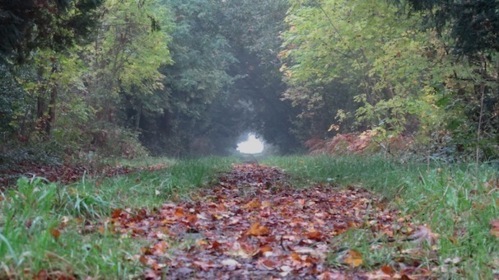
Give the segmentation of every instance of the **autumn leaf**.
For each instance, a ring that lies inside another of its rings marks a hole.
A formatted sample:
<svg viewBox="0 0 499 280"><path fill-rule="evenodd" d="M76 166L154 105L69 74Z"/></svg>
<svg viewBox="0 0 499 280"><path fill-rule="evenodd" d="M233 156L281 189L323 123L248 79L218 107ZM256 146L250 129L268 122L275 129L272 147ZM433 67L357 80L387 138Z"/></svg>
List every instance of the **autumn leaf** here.
<svg viewBox="0 0 499 280"><path fill-rule="evenodd" d="M385 274L390 275L388 276L393 277L393 274L394 276L396 272L395 271L392 267L388 265L385 265L381 267L381 271Z"/></svg>
<svg viewBox="0 0 499 280"><path fill-rule="evenodd" d="M183 208L176 208L175 211L174 215L176 216L174 217L180 218L184 216L185 215L184 212Z"/></svg>
<svg viewBox="0 0 499 280"><path fill-rule="evenodd" d="M264 268L270 270L275 269L277 266L277 262L274 261L269 259L262 259L258 261L258 265L259 264Z"/></svg>
<svg viewBox="0 0 499 280"><path fill-rule="evenodd" d="M494 237L499 238L499 219L495 219L490 222L491 227L490 231L491 235L496 236Z"/></svg>
<svg viewBox="0 0 499 280"><path fill-rule="evenodd" d="M254 199L252 200L243 206L244 209L256 209L260 208L261 204L257 199Z"/></svg>
<svg viewBox="0 0 499 280"><path fill-rule="evenodd" d="M266 227L259 224L261 223L255 222L257 223L252 224L250 228L247 232L247 235L254 236L265 236L270 234L270 230Z"/></svg>
<svg viewBox="0 0 499 280"><path fill-rule="evenodd" d="M439 236L438 234L432 232L431 229L426 226L422 225L424 226L419 226L416 231L415 231L410 235L409 239L417 243L427 242L427 243L432 245L435 244Z"/></svg>
<svg viewBox="0 0 499 280"><path fill-rule="evenodd" d="M169 246L165 241L160 241L154 245L152 249L152 253L153 255L157 255L159 256L165 254Z"/></svg>
<svg viewBox="0 0 499 280"><path fill-rule="evenodd" d="M50 231L50 232L54 239L58 240L61 234L60 230L56 228L52 228Z"/></svg>
<svg viewBox="0 0 499 280"><path fill-rule="evenodd" d="M361 253L356 250L350 249L346 254L343 260L344 263L352 267L357 267L363 264L363 258Z"/></svg>
<svg viewBox="0 0 499 280"><path fill-rule="evenodd" d="M121 215L123 211L122 209L114 209L111 214L111 218L113 219L117 219L120 218Z"/></svg>
<svg viewBox="0 0 499 280"><path fill-rule="evenodd" d="M310 231L306 234L307 238L313 240L317 241L321 241L324 237L322 233L318 231L314 230L313 230L311 231Z"/></svg>

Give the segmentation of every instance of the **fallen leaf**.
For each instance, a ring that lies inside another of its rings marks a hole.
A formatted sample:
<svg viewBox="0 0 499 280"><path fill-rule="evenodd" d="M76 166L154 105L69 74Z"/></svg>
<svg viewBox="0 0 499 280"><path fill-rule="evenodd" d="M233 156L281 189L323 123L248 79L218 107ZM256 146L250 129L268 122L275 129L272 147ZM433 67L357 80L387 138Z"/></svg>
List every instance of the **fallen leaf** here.
<svg viewBox="0 0 499 280"><path fill-rule="evenodd" d="M161 242L157 242L153 247L153 249L152 251L153 255L158 255L156 256L164 255L169 247L169 245L164 241L159 241Z"/></svg>
<svg viewBox="0 0 499 280"><path fill-rule="evenodd" d="M341 280L346 279L344 275L338 272L333 273L333 272L326 271L319 275L317 277L318 280Z"/></svg>
<svg viewBox="0 0 499 280"><path fill-rule="evenodd" d="M494 237L499 238L499 219L495 219L490 222L491 227L490 231L491 235L496 236Z"/></svg>
<svg viewBox="0 0 499 280"><path fill-rule="evenodd" d="M343 260L344 263L352 267L357 267L363 264L363 258L361 253L356 250L355 250L352 249L347 252L345 257Z"/></svg>
<svg viewBox="0 0 499 280"><path fill-rule="evenodd" d="M183 208L176 208L175 211L174 215L179 218L184 216L185 215L184 212Z"/></svg>
<svg viewBox="0 0 499 280"><path fill-rule="evenodd" d="M260 208L261 204L257 199L254 199L252 200L243 206L244 209L256 209Z"/></svg>
<svg viewBox="0 0 499 280"><path fill-rule="evenodd" d="M388 276L393 277L393 274L394 276L396 272L395 271L392 267L388 265L385 265L381 267L381 271L385 274L390 275Z"/></svg>
<svg viewBox="0 0 499 280"><path fill-rule="evenodd" d="M321 241L323 238L324 237L322 233L318 231L314 230L310 231L306 234L307 238L313 240L317 241Z"/></svg>
<svg viewBox="0 0 499 280"><path fill-rule="evenodd" d="M416 231L415 231L410 235L409 239L417 243L427 242L427 243L432 245L435 244L439 236L438 234L434 233L426 226L419 226Z"/></svg>
<svg viewBox="0 0 499 280"><path fill-rule="evenodd" d="M56 240L59 239L59 238L61 234L60 230L59 230L56 228L52 228L50 231L51 234Z"/></svg>
<svg viewBox="0 0 499 280"><path fill-rule="evenodd" d="M117 219L120 218L120 217L123 212L123 210L121 209L114 209L111 214L111 218L113 219Z"/></svg>
<svg viewBox="0 0 499 280"><path fill-rule="evenodd" d="M266 227L259 224L261 223L255 222L257 223L252 224L250 228L247 232L247 235L254 236L265 236L270 234L270 230Z"/></svg>

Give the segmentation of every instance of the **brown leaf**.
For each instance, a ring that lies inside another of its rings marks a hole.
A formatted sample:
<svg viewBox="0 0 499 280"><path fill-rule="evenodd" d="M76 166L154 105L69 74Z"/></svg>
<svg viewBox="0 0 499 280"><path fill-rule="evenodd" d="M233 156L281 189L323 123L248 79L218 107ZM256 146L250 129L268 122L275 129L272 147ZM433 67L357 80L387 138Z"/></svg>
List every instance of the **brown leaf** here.
<svg viewBox="0 0 499 280"><path fill-rule="evenodd" d="M346 265L347 264L352 267L357 267L363 264L363 258L361 253L356 250L351 249L351 250L348 251L343 261Z"/></svg>
<svg viewBox="0 0 499 280"><path fill-rule="evenodd" d="M174 217L180 218L184 216L185 215L184 212L183 208L176 208L175 211L174 215L176 216Z"/></svg>
<svg viewBox="0 0 499 280"><path fill-rule="evenodd" d="M393 274L394 276L396 272L395 271L392 267L388 265L385 265L381 267L381 271L385 274L389 275L389 276L393 277Z"/></svg>
<svg viewBox="0 0 499 280"><path fill-rule="evenodd" d="M435 244L439 236L438 234L434 233L426 226L419 226L417 230L413 232L409 238L413 241L419 243L425 242L425 241L432 245Z"/></svg>
<svg viewBox="0 0 499 280"><path fill-rule="evenodd" d="M266 227L259 224L261 223L255 222L257 223L252 224L250 228L247 232L247 235L254 236L265 236L270 234L270 230Z"/></svg>
<svg viewBox="0 0 499 280"><path fill-rule="evenodd" d="M159 256L164 255L169 247L169 245L164 241L160 241L153 246L153 250L152 250L153 255Z"/></svg>
<svg viewBox="0 0 499 280"><path fill-rule="evenodd" d="M490 222L491 228L489 233L497 238L499 238L499 219L495 219Z"/></svg>
<svg viewBox="0 0 499 280"><path fill-rule="evenodd" d="M113 219L117 219L120 218L120 217L123 212L123 210L121 209L114 209L111 214L111 218Z"/></svg>
<svg viewBox="0 0 499 280"><path fill-rule="evenodd" d="M45 280L49 279L49 276L47 271L45 270L40 270L37 275L36 274L34 278L32 279L37 280Z"/></svg>
<svg viewBox="0 0 499 280"><path fill-rule="evenodd" d="M321 241L324 237L322 233L318 231L314 230L313 230L311 231L310 231L306 234L307 238L313 240L317 241Z"/></svg>
<svg viewBox="0 0 499 280"><path fill-rule="evenodd" d="M275 269L276 268L278 264L274 261L269 259L264 259L259 262L264 268L265 268L269 270Z"/></svg>
<svg viewBox="0 0 499 280"><path fill-rule="evenodd" d="M60 230L56 228L52 228L50 231L50 232L54 239L58 240L61 234Z"/></svg>
<svg viewBox="0 0 499 280"><path fill-rule="evenodd" d="M256 199L254 199L252 200L243 206L244 209L257 209L261 207L261 203Z"/></svg>

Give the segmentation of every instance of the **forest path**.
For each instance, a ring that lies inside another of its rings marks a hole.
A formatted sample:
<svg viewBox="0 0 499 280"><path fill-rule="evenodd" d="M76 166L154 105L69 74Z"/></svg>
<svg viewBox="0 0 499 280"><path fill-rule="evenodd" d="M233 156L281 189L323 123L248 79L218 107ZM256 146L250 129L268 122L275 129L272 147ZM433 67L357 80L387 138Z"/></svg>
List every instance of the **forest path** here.
<svg viewBox="0 0 499 280"><path fill-rule="evenodd" d="M288 176L280 169L255 164L235 165L230 173L221 176L218 184L195 193L191 201L164 204L160 209L138 211L134 214L124 210L115 210L110 219L118 232L140 238L146 238L152 243L134 256L147 267L143 275L145 279L245 279L416 279L429 277L429 270L419 267L420 261L394 260L390 263L366 264L361 253L353 248L346 248L335 240L350 229L362 229L372 242L365 243L374 251L385 245L394 246L396 240L407 239L409 234L416 235L416 239L429 239L427 235L415 229L408 219L402 218L395 210L386 208L379 198L366 190L354 187L342 188L332 185L316 185L305 188L297 188L290 185Z"/></svg>

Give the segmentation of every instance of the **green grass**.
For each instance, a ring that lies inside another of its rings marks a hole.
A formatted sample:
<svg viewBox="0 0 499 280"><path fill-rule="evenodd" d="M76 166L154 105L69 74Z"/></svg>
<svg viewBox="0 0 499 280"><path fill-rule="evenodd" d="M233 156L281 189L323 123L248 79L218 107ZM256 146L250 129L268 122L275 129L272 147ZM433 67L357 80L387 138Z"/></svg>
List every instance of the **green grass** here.
<svg viewBox="0 0 499 280"><path fill-rule="evenodd" d="M171 161L166 159L167 169L152 171L144 171L128 175L111 178L84 179L74 184L65 186L48 183L42 178L29 179L23 178L18 181L17 188L8 190L0 198L0 278L30 279L42 270L54 273L61 271L83 278L90 276L96 279L125 279L140 275L142 268L138 261L133 261L133 254L138 254L142 246L146 245L145 240L114 235L104 230L85 230L86 226L95 224L99 221L104 222L114 208L139 208L145 207L151 209L164 203L169 200L187 198L195 189L214 182L220 172L229 171L233 159L223 158L204 158L199 160ZM143 166L145 161L130 163ZM56 238L55 230L60 231L60 236ZM153 160L154 164L161 164L161 161ZM146 166L152 162L147 160Z"/></svg>
<svg viewBox="0 0 499 280"><path fill-rule="evenodd" d="M188 199L197 188L214 183L220 172L228 171L236 158L205 158L197 160L145 159L122 163L129 166L147 166L165 163L169 168L155 171L146 171L110 178L85 178L78 182L67 186L48 184L41 178L20 180L16 189L9 190L0 197L0 279L9 277L20 279L30 278L41 270L71 272L81 278L89 276L96 279L127 279L141 274L143 268L133 257L147 244L145 240L120 236L104 231L95 230L85 231L85 225L104 222L114 208L152 208L171 200ZM386 198L392 207L400 209L402 216L409 216L415 224L425 224L440 236L435 248L424 248L417 253L418 261L422 261L422 266L438 264L442 265L446 259L459 258L459 262L438 275L441 279L492 279L499 269L499 241L489 233L489 221L499 218L498 204L499 194L497 187L498 170L488 166L427 164L412 162L403 163L378 157L318 157L297 156L269 158L260 163L281 167L292 175L292 182L302 188L316 182L332 183L343 186L354 185L365 187ZM332 239L331 244L336 248L346 247L358 250L364 257L363 269L376 269L400 257L409 258L416 256L407 252L418 247L410 242L382 244L376 249L372 249L372 232L357 228ZM328 259L332 266L342 266L338 259L338 252L332 252ZM60 236L55 239L53 231L60 228Z"/></svg>
<svg viewBox="0 0 499 280"><path fill-rule="evenodd" d="M440 265L447 259L460 258L458 264L438 274L443 279L492 279L499 274L499 240L490 234L490 221L499 218L499 212L497 204L499 200L499 192L497 188L498 168L485 165L478 167L474 164L448 165L433 163L429 166L425 164L415 162L403 163L378 157L336 157L318 156L316 157L281 157L267 159L264 163L281 167L294 176L293 180L297 185L305 186L313 182L333 182L344 186L352 184L369 189L384 197L390 202L391 206L401 210L403 216L411 216L414 223L425 224L434 232L440 235L435 254L429 247L420 258L428 263L436 260ZM341 237L338 246L348 246L357 248L364 253L366 268L373 268L374 264L383 265L387 260L386 256L397 257L399 249L388 246L372 250L368 244L371 240L360 230L351 234L349 238ZM332 265L336 256L331 256ZM402 244L407 246L412 244Z"/></svg>

